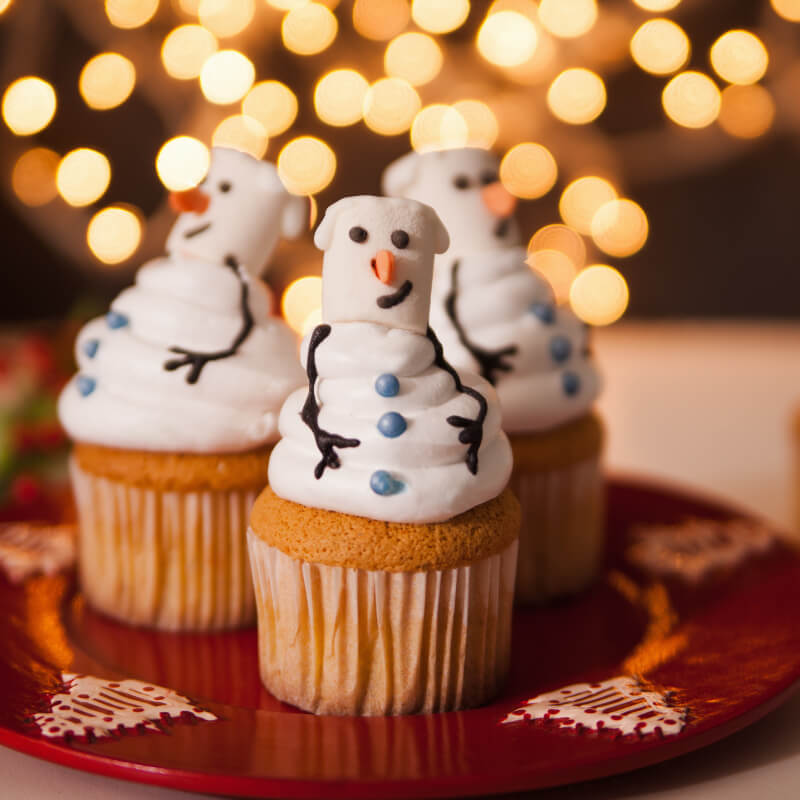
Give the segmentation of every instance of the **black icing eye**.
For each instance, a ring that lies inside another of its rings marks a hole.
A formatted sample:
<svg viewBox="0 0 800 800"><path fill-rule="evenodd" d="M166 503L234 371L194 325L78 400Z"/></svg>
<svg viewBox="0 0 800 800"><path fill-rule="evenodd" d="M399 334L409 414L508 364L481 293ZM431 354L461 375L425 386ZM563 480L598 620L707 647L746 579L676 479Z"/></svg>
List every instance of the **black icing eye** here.
<svg viewBox="0 0 800 800"><path fill-rule="evenodd" d="M229 192L232 188L232 184L227 181L223 181L219 183L218 187L221 192L225 193Z"/></svg>
<svg viewBox="0 0 800 800"><path fill-rule="evenodd" d="M453 184L457 189L462 190L469 188L469 180L467 176L463 175L457 175L453 180Z"/></svg>
<svg viewBox="0 0 800 800"><path fill-rule="evenodd" d="M495 172L491 171L486 171L481 174L480 181L482 185L488 185L494 183L498 181L498 176Z"/></svg>
<svg viewBox="0 0 800 800"><path fill-rule="evenodd" d="M368 231L362 227L358 226L353 226L349 231L349 236L351 240L357 243L362 243L366 241L368 237Z"/></svg>
<svg viewBox="0 0 800 800"><path fill-rule="evenodd" d="M394 246L399 249L403 249L407 247L409 243L409 234L403 230L394 230L391 235L391 240Z"/></svg>

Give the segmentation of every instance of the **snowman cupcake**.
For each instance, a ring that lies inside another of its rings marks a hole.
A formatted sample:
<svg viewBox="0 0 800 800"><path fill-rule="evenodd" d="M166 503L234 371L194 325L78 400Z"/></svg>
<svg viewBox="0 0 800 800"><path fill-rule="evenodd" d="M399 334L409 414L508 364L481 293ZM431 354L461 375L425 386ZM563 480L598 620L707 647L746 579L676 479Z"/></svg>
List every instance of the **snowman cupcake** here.
<svg viewBox="0 0 800 800"><path fill-rule="evenodd" d="M207 178L199 188L170 197L173 206L182 211L167 240L167 255L145 264L136 275L135 285L121 292L106 315L87 324L78 335L76 350L79 372L61 393L59 418L75 444L70 466L80 521L79 571L82 589L89 602L100 611L129 623L171 630L212 630L251 624L256 617L245 540L248 516L257 492L267 480L266 459L277 434L278 412L287 395L305 381L297 362L297 343L291 331L273 315L271 293L258 277L281 235L299 236L307 220L306 199L289 195L282 187L274 167L233 150L215 149Z"/></svg>
<svg viewBox="0 0 800 800"><path fill-rule="evenodd" d="M314 713L380 715L450 710L482 704L499 690L508 668L519 515L518 503L506 487L513 461L494 390L476 375L457 373L446 360L428 321L434 253L447 249L448 235L432 209L415 201L353 196L331 205L315 234L315 244L324 251L322 323L307 336L301 350L309 385L288 397L280 416L281 439L273 450L269 467L270 486L257 498L248 539L258 607L260 670L265 687L277 697Z"/></svg>
<svg viewBox="0 0 800 800"><path fill-rule="evenodd" d="M452 246L436 260L432 294L431 325L443 343L445 355L458 369L475 370L495 386L503 411L504 428L510 436L515 466L510 484L521 501L522 513L516 597L523 602L539 602L585 588L599 573L604 541L604 490L600 460L603 437L602 425L592 408L601 384L589 345L588 330L569 309L557 306L548 282L528 267L513 212L517 201L498 182L498 160L486 150L469 148L421 154L410 153L389 166L384 174L384 190L388 195L410 197L433 206L448 228Z"/></svg>

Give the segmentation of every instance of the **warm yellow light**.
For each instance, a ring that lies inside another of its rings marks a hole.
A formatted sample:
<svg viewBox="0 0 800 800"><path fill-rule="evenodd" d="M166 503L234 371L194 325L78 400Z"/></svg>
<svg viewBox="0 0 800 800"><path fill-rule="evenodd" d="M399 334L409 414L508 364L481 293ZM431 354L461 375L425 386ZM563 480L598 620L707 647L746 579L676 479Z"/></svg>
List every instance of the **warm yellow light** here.
<svg viewBox="0 0 800 800"><path fill-rule="evenodd" d="M116 107L125 102L132 92L136 81L136 72L132 61L117 53L103 53L88 61L81 72L79 80L79 90L86 104L93 109L104 110Z"/></svg>
<svg viewBox="0 0 800 800"><path fill-rule="evenodd" d="M12 0L0 0L0 15L7 10L11 4ZM28 204L31 205L38 205L36 204Z"/></svg>
<svg viewBox="0 0 800 800"><path fill-rule="evenodd" d="M630 46L632 57L639 67L652 74L661 75L671 74L681 68L690 56L690 40L681 27L670 20L660 18L647 21L641 25L632 38Z"/></svg>
<svg viewBox="0 0 800 800"><path fill-rule="evenodd" d="M453 148L463 147L467 144L468 132L467 124L463 117L451 106L443 104L432 104L424 108L415 116L411 129L411 143L413 148L420 152Z"/></svg>
<svg viewBox="0 0 800 800"><path fill-rule="evenodd" d="M126 260L135 252L141 240L141 224L137 215L131 211L122 207L110 206L96 213L92 218L87 229L87 242L90 249L96 258L105 264L116 264Z"/></svg>
<svg viewBox="0 0 800 800"><path fill-rule="evenodd" d="M556 250L565 254L578 270L584 265L586 256L586 247L583 239L577 231L567 225L557 224L551 224L541 228L532 236L528 245L528 251L532 253L542 250Z"/></svg>
<svg viewBox="0 0 800 800"><path fill-rule="evenodd" d="M278 156L277 166L279 175L286 189L293 194L308 195L318 193L330 184L336 172L336 158L332 149L322 140L309 136L303 136L294 139L285 145Z"/></svg>
<svg viewBox="0 0 800 800"><path fill-rule="evenodd" d="M156 171L161 181L167 189L174 191L182 191L192 188L201 182L208 171L210 160L210 154L207 147L197 139L187 136L178 136L167 141L160 149L156 159Z"/></svg>
<svg viewBox="0 0 800 800"><path fill-rule="evenodd" d="M637 203L628 199L616 199L602 205L593 216L591 224L591 236L596 245L607 254L617 257L626 257L638 252L644 245L648 237L649 227L645 212Z"/></svg>
<svg viewBox="0 0 800 800"><path fill-rule="evenodd" d="M792 22L800 22L800 0L770 0L772 6L775 12L780 16Z"/></svg>
<svg viewBox="0 0 800 800"><path fill-rule="evenodd" d="M499 125L495 114L487 104L479 100L467 99L453 103L453 109L460 114L467 126L467 145L488 149L492 147L498 137Z"/></svg>
<svg viewBox="0 0 800 800"><path fill-rule="evenodd" d="M284 318L289 326L297 333L303 333L306 321L312 313L321 308L322 298L322 279L317 276L306 276L295 280L285 290L281 300L281 310Z"/></svg>
<svg viewBox="0 0 800 800"><path fill-rule="evenodd" d="M414 21L419 27L432 33L447 33L461 26L466 20L469 14L470 6L469 0L412 0L411 14Z"/></svg>
<svg viewBox="0 0 800 800"><path fill-rule="evenodd" d="M228 117L220 122L212 134L212 142L214 146L226 147L250 154L257 159L261 159L265 155L268 145L268 137L264 128L257 120L246 115L238 114Z"/></svg>
<svg viewBox="0 0 800 800"><path fill-rule="evenodd" d="M56 197L58 192L55 181L56 170L60 159L57 153L46 148L34 148L25 152L17 159L12 172L12 188L17 197L26 205L33 207L45 205Z"/></svg>
<svg viewBox="0 0 800 800"><path fill-rule="evenodd" d="M310 332L318 325L322 322L322 311L321 306L311 311L303 322L301 333L304 336Z"/></svg>
<svg viewBox="0 0 800 800"><path fill-rule="evenodd" d="M537 143L525 142L512 147L501 160L499 177L506 189L518 197L529 199L541 197L549 191L555 183L558 173L556 161L548 149Z"/></svg>
<svg viewBox="0 0 800 800"><path fill-rule="evenodd" d="M520 65L532 58L536 49L538 38L536 28L530 19L516 11L506 10L491 14L484 20L478 32L477 43L478 50L485 59L495 65L508 68Z"/></svg>
<svg viewBox="0 0 800 800"><path fill-rule="evenodd" d="M611 324L623 315L627 307L629 299L629 290L624 277L613 267L598 264L588 267L580 272L572 283L569 299L573 310L578 317L588 324L598 326Z"/></svg>
<svg viewBox="0 0 800 800"><path fill-rule="evenodd" d="M581 68L572 68L564 71L553 80L547 92L547 103L552 113L562 121L571 124L586 124L597 118L606 106L606 91L602 79L594 72Z"/></svg>
<svg viewBox="0 0 800 800"><path fill-rule="evenodd" d="M255 77L255 68L251 61L243 54L235 50L222 50L211 55L203 65L200 76L200 83L203 94L210 102L223 105L238 101L249 91L253 84Z"/></svg>
<svg viewBox="0 0 800 800"><path fill-rule="evenodd" d="M244 30L252 20L255 12L254 0L201 0L198 9L198 17L203 26L220 38L233 36Z"/></svg>
<svg viewBox="0 0 800 800"><path fill-rule="evenodd" d="M201 25L188 24L179 26L171 31L164 40L161 51L161 59L167 73L174 78L182 80L192 79L198 77L206 60L217 50L217 39Z"/></svg>
<svg viewBox="0 0 800 800"><path fill-rule="evenodd" d="M281 29L283 43L287 49L301 55L311 55L324 51L334 40L338 30L338 23L334 14L325 6L318 2L309 2L303 5L297 6L287 13L283 20Z"/></svg>
<svg viewBox="0 0 800 800"><path fill-rule="evenodd" d="M197 16L198 14L201 0L177 0L180 10L184 13L191 16Z"/></svg>
<svg viewBox="0 0 800 800"><path fill-rule="evenodd" d="M268 136L273 137L285 132L293 123L297 115L298 109L298 101L293 92L284 84L278 81L271 80L258 83L250 90L242 102L242 109L243 113L259 121L264 128Z"/></svg>
<svg viewBox="0 0 800 800"><path fill-rule="evenodd" d="M384 59L384 65L387 75L404 79L414 86L424 85L434 79L441 69L443 61L443 55L439 46L433 38L426 34L415 32L410 32L399 35L390 42L386 49Z"/></svg>
<svg viewBox="0 0 800 800"><path fill-rule="evenodd" d="M158 8L159 0L105 0L105 9L109 20L114 26L125 29L137 28L148 22L154 15Z"/></svg>
<svg viewBox="0 0 800 800"><path fill-rule="evenodd" d="M594 25L597 19L598 12L596 0L541 0L539 7L539 19L543 27L552 34L561 38L575 38L587 33Z"/></svg>
<svg viewBox="0 0 800 800"><path fill-rule="evenodd" d="M559 202L559 211L562 219L565 223L579 232L587 235L591 233L591 225L593 217L602 205L616 199L617 193L613 186L605 179L595 176L586 176L573 181L564 189Z"/></svg>
<svg viewBox="0 0 800 800"><path fill-rule="evenodd" d="M633 0L636 5L647 11L661 13L673 9L680 3L680 0Z"/></svg>
<svg viewBox="0 0 800 800"><path fill-rule="evenodd" d="M662 104L669 118L681 126L692 128L703 128L714 122L720 112L721 98L720 92L715 83L705 74L693 71L686 71L677 75L667 84L662 93Z"/></svg>
<svg viewBox="0 0 800 800"><path fill-rule="evenodd" d="M748 31L742 30L731 30L719 37L711 47L710 56L712 66L719 76L730 83L737 84L752 84L761 79L765 73L768 65L768 54L765 47L758 37Z"/></svg>
<svg viewBox="0 0 800 800"><path fill-rule="evenodd" d="M108 159L100 152L87 148L78 148L66 154L58 165L56 176L56 183L58 191L65 201L71 205L78 207L91 204L101 197L107 189L111 178L111 169Z"/></svg>
<svg viewBox="0 0 800 800"><path fill-rule="evenodd" d="M310 1L308 0L267 0L268 5L272 6L272 7L281 11L288 11L306 4Z"/></svg>
<svg viewBox="0 0 800 800"><path fill-rule="evenodd" d="M732 85L722 90L722 102L718 120L720 125L728 134L740 138L755 138L767 132L772 124L775 114L775 102L767 89L759 85L742 86Z"/></svg>
<svg viewBox="0 0 800 800"><path fill-rule="evenodd" d="M314 107L319 118L324 122L333 126L346 126L356 123L362 118L364 98L369 87L367 80L357 71L350 69L338 69L328 73L317 83L314 93Z"/></svg>
<svg viewBox="0 0 800 800"><path fill-rule="evenodd" d="M544 277L552 287L557 303L565 303L569 299L570 287L577 273L577 268L570 258L563 252L556 250L542 249L529 254L526 260L529 266Z"/></svg>
<svg viewBox="0 0 800 800"><path fill-rule="evenodd" d="M555 39L544 31L539 31L536 47L532 57L520 65L507 69L506 74L512 81L525 85L538 85L553 75L553 65L560 48Z"/></svg>
<svg viewBox="0 0 800 800"><path fill-rule="evenodd" d="M410 10L407 0L355 0L353 8L353 25L359 34L372 40L383 41L390 39L404 30L410 20Z"/></svg>
<svg viewBox="0 0 800 800"><path fill-rule="evenodd" d="M319 212L317 200L313 195L309 195L308 198L310 207L309 212L309 230L313 230L316 224L318 217L318 212Z"/></svg>
<svg viewBox="0 0 800 800"><path fill-rule="evenodd" d="M396 78L383 78L372 84L365 95L363 113L365 123L371 130L382 135L397 135L409 129L421 107L421 100L415 89L406 81Z"/></svg>
<svg viewBox="0 0 800 800"><path fill-rule="evenodd" d="M56 95L52 86L42 79L35 77L23 77L10 84L3 95L2 106L2 116L9 129L17 135L29 135L40 131L50 123L56 111Z"/></svg>

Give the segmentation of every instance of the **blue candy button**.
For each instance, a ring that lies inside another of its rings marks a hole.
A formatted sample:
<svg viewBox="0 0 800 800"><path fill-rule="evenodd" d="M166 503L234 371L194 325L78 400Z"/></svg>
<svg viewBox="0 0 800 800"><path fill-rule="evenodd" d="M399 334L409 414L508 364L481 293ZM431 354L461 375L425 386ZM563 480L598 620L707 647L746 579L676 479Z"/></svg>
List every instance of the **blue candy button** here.
<svg viewBox="0 0 800 800"><path fill-rule="evenodd" d="M562 363L570 357L572 350L572 343L566 336L560 335L555 335L550 342L550 350L551 356L555 362Z"/></svg>
<svg viewBox="0 0 800 800"><path fill-rule="evenodd" d="M552 324L555 319L555 309L551 304L539 302L535 302L530 307L529 311L546 324Z"/></svg>
<svg viewBox="0 0 800 800"><path fill-rule="evenodd" d="M379 376L375 382L375 389L378 394L383 397L393 397L397 395L399 391L399 380L395 375L386 373Z"/></svg>
<svg viewBox="0 0 800 800"><path fill-rule="evenodd" d="M96 387L96 379L83 375L78 375L75 380L77 389L82 396L86 397L94 391Z"/></svg>
<svg viewBox="0 0 800 800"><path fill-rule="evenodd" d="M370 482L370 488L377 494L383 496L387 496L399 493L405 488L405 484L401 481L395 478L388 472L384 470L378 470L371 475Z"/></svg>
<svg viewBox="0 0 800 800"><path fill-rule="evenodd" d="M124 314L111 310L106 315L106 321L108 326L112 329L119 329L129 324L129 318Z"/></svg>
<svg viewBox="0 0 800 800"><path fill-rule="evenodd" d="M96 354L98 350L100 342L96 339L87 339L83 344L82 348L84 353L88 358L92 359Z"/></svg>
<svg viewBox="0 0 800 800"><path fill-rule="evenodd" d="M562 383L564 391L568 396L574 396L580 391L581 383L579 376L575 373L567 371L562 374Z"/></svg>
<svg viewBox="0 0 800 800"><path fill-rule="evenodd" d="M400 414L396 412L387 412L380 417L377 424L377 428L382 435L388 438L396 438L405 432L407 427L407 423L404 417Z"/></svg>

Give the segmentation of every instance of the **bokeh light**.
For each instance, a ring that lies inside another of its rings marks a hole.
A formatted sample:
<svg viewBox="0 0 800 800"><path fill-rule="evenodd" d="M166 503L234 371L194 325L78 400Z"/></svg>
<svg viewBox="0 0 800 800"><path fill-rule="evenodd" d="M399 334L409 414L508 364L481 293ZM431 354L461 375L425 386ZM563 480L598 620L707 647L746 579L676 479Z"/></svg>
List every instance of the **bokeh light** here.
<svg viewBox="0 0 800 800"><path fill-rule="evenodd" d="M547 102L552 114L562 121L571 124L586 124L597 118L606 106L606 91L602 79L594 72L581 68L570 68L560 73L552 82L547 93Z"/></svg>
<svg viewBox="0 0 800 800"><path fill-rule="evenodd" d="M773 9L778 15L789 21L796 22L800 22L800 0L770 0Z"/></svg>
<svg viewBox="0 0 800 800"><path fill-rule="evenodd" d="M647 11L660 13L668 11L676 7L680 2L680 0L633 0L634 3L641 8Z"/></svg>
<svg viewBox="0 0 800 800"><path fill-rule="evenodd" d="M626 281L619 271L608 265L597 264L586 268L579 273L572 283L569 298L573 310L580 319L590 325L599 326L611 324L621 317L627 308L629 297L629 291Z"/></svg>
<svg viewBox="0 0 800 800"><path fill-rule="evenodd" d="M526 260L531 268L542 275L551 286L558 303L566 303L569 298L571 284L577 274L577 268L570 258L564 253L557 250L544 249L530 252Z"/></svg>
<svg viewBox="0 0 800 800"><path fill-rule="evenodd" d="M752 84L761 79L765 73L768 65L768 53L760 39L751 32L743 30L731 30L719 37L711 47L710 57L713 68L722 79L733 84Z"/></svg>
<svg viewBox="0 0 800 800"><path fill-rule="evenodd" d="M21 202L30 207L38 207L46 204L53 200L58 194L55 179L56 172L60 159L57 153L47 148L38 147L29 150L22 154L16 161L12 171L12 189Z"/></svg>
<svg viewBox="0 0 800 800"><path fill-rule="evenodd" d="M16 135L31 135L45 128L51 121L55 113L57 104L55 91L49 83L37 77L23 77L10 84L3 95L2 106L2 116L7 126Z"/></svg>
<svg viewBox="0 0 800 800"><path fill-rule="evenodd" d="M410 19L410 8L407 0L355 0L352 14L354 27L359 34L370 39L380 41L386 41L397 35L405 29Z"/></svg>
<svg viewBox="0 0 800 800"><path fill-rule="evenodd" d="M396 78L382 78L372 84L365 95L363 113L365 124L376 133L383 135L398 135L409 129L421 107L421 100L415 89L406 81Z"/></svg>
<svg viewBox="0 0 800 800"><path fill-rule="evenodd" d="M204 63L217 49L217 41L213 34L200 25L186 24L173 29L164 40L161 51L162 62L167 72L171 77L182 80L192 79L199 77Z"/></svg>
<svg viewBox="0 0 800 800"><path fill-rule="evenodd" d="M688 60L691 48L689 38L681 27L671 20L658 18L650 20L642 24L631 39L630 49L632 57L639 67L648 72L657 75L671 74L681 68Z"/></svg>
<svg viewBox="0 0 800 800"><path fill-rule="evenodd" d="M500 180L508 191L520 198L531 199L540 197L547 193L556 182L558 171L555 159L548 149L541 144L530 142L525 142L512 147L502 159L499 172Z"/></svg>
<svg viewBox="0 0 800 800"><path fill-rule="evenodd" d="M549 32L561 38L575 38L588 32L594 25L597 19L598 12L596 0L541 0L539 7L539 19L543 27Z"/></svg>
<svg viewBox="0 0 800 800"><path fill-rule="evenodd" d="M105 155L91 148L78 148L66 154L58 165L56 176L56 184L59 193L68 204L78 207L88 205L99 199L108 188L111 177L111 166Z"/></svg>
<svg viewBox="0 0 800 800"><path fill-rule="evenodd" d="M187 15L197 17L201 0L176 0L181 11Z"/></svg>
<svg viewBox="0 0 800 800"><path fill-rule="evenodd" d="M183 191L192 188L201 182L207 173L210 163L210 154L208 149L201 141L189 136L177 136L166 142L159 151L156 160L156 170L159 178L165 187L172 191Z"/></svg>
<svg viewBox="0 0 800 800"><path fill-rule="evenodd" d="M421 109L414 119L411 128L411 142L413 149L419 152L462 147L466 146L468 137L468 129L466 121L453 107L445 104L432 104Z"/></svg>
<svg viewBox="0 0 800 800"><path fill-rule="evenodd" d="M469 14L470 6L469 0L412 0L411 14L414 21L419 27L429 32L440 34L450 32L461 26L466 20Z"/></svg>
<svg viewBox="0 0 800 800"><path fill-rule="evenodd" d="M314 328L322 322L322 310L320 306L312 310L308 315L303 323L301 331L301 335L304 336L311 332Z"/></svg>
<svg viewBox="0 0 800 800"><path fill-rule="evenodd" d="M720 112L721 98L720 91L712 79L705 74L693 71L686 71L677 75L667 84L662 93L662 103L667 116L680 126L696 129L705 127L714 122Z"/></svg>
<svg viewBox="0 0 800 800"><path fill-rule="evenodd" d="M268 136L263 126L254 118L241 114L237 114L228 117L221 121L212 134L212 145L231 148L249 154L257 159L262 159L268 148Z"/></svg>
<svg viewBox="0 0 800 800"><path fill-rule="evenodd" d="M293 123L297 115L298 109L298 100L290 88L278 81L271 80L258 83L249 91L242 103L242 109L243 113L259 121L264 128L268 136L273 137L285 132Z"/></svg>
<svg viewBox="0 0 800 800"><path fill-rule="evenodd" d="M488 105L482 101L474 99L464 99L453 104L453 108L460 114L467 126L467 144L472 147L491 148L497 139L499 132L499 123L494 113Z"/></svg>
<svg viewBox="0 0 800 800"><path fill-rule="evenodd" d="M317 276L306 276L295 280L285 290L281 300L281 310L284 318L289 326L297 333L302 334L307 320L312 313L321 308L322 298L322 279Z"/></svg>
<svg viewBox="0 0 800 800"><path fill-rule="evenodd" d="M201 0L197 11L200 23L215 35L222 38L236 35L245 29L253 18L255 11L255 0Z"/></svg>
<svg viewBox="0 0 800 800"><path fill-rule="evenodd" d="M384 65L387 75L404 79L414 86L424 85L434 79L441 69L444 57L439 46L433 38L426 34L415 32L410 32L399 35L390 42L386 49L384 59Z"/></svg>
<svg viewBox="0 0 800 800"><path fill-rule="evenodd" d="M584 265L586 257L586 246L582 237L578 232L569 226L556 223L545 226L539 229L531 238L528 245L528 251L532 253L541 250L556 250L565 254L578 270Z"/></svg>
<svg viewBox="0 0 800 800"><path fill-rule="evenodd" d="M235 50L221 50L211 55L203 65L200 76L200 83L203 94L210 102L223 105L236 102L244 97L251 88L255 79L255 69L253 64L245 55Z"/></svg>
<svg viewBox="0 0 800 800"><path fill-rule="evenodd" d="M718 121L721 127L730 135L746 139L755 138L767 132L771 126L775 116L775 102L767 89L759 85L732 85L722 90L722 100Z"/></svg>
<svg viewBox="0 0 800 800"><path fill-rule="evenodd" d="M110 206L96 213L91 219L87 228L87 243L94 256L103 263L113 265L124 261L133 255L141 242L142 228L138 215L129 209L116 206Z"/></svg>
<svg viewBox="0 0 800 800"><path fill-rule="evenodd" d="M7 10L11 4L12 0L0 0L0 14L1 14ZM35 205L37 204L32 204Z"/></svg>
<svg viewBox="0 0 800 800"><path fill-rule="evenodd" d="M504 10L489 15L482 24L478 32L477 45L480 54L489 62L497 66L508 68L520 65L532 58L537 47L538 37L534 23L527 17L517 11Z"/></svg>
<svg viewBox="0 0 800 800"><path fill-rule="evenodd" d="M323 51L333 42L336 37L338 29L338 23L334 14L325 6L318 2L310 2L292 8L284 17L281 28L282 39L285 47L292 52L302 55L312 55Z"/></svg>
<svg viewBox="0 0 800 800"><path fill-rule="evenodd" d="M320 139L310 136L303 136L294 139L285 145L279 154L277 162L278 173L284 185L289 192L300 195L311 195L321 191L331 183L336 171L336 158L332 149Z"/></svg>
<svg viewBox="0 0 800 800"><path fill-rule="evenodd" d="M593 241L603 251L609 255L617 257L627 257L639 251L644 245L648 237L649 227L647 217L641 206L628 198L612 200L602 205L593 216L590 229Z"/></svg>
<svg viewBox="0 0 800 800"><path fill-rule="evenodd" d="M88 107L98 110L107 110L117 107L127 100L134 88L136 80L136 71L132 62L121 54L108 52L100 54L89 60L81 72L79 79L79 90Z"/></svg>
<svg viewBox="0 0 800 800"><path fill-rule="evenodd" d="M140 27L149 21L158 10L159 0L105 0L105 10L109 21L118 28L129 29Z"/></svg>
<svg viewBox="0 0 800 800"><path fill-rule="evenodd" d="M316 85L314 93L314 107L319 118L327 124L334 126L347 126L357 122L362 118L364 99L370 83L358 72L351 69L336 69L323 76Z"/></svg>
<svg viewBox="0 0 800 800"><path fill-rule="evenodd" d="M589 235L591 231L591 226L594 216L601 206L617 198L617 192L609 181L597 176L584 176L573 181L563 190L559 203L559 212L564 223L583 234Z"/></svg>

